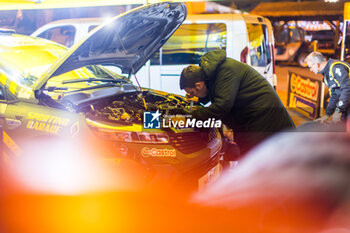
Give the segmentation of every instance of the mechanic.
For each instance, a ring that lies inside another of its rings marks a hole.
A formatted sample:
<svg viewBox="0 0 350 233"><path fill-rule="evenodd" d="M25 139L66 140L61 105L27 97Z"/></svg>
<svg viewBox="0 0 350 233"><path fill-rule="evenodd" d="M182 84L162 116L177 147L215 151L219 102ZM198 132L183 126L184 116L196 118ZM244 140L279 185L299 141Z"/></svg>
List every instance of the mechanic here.
<svg viewBox="0 0 350 233"><path fill-rule="evenodd" d="M240 149L242 155L266 138L276 132L286 129L295 127L293 122L278 96L267 80L254 69L248 65L226 57L226 52L223 50L213 50L205 54L201 57L199 66L191 65L185 68L182 72L180 78L180 88L185 90L190 97L198 97L200 103L205 104L211 102L211 106L190 112L193 118L204 120L210 118L221 119L224 124L233 130L234 134L234 139L237 143Z"/></svg>
<svg viewBox="0 0 350 233"><path fill-rule="evenodd" d="M315 120L322 123L328 120L332 117L332 121L335 122L345 121L350 109L350 76L349 78L350 67L348 63L332 59L327 60L320 52L312 52L307 57L305 61L312 72L316 74L320 73L324 76L323 81L327 86L329 90L330 99L326 109L326 114L322 117Z"/></svg>

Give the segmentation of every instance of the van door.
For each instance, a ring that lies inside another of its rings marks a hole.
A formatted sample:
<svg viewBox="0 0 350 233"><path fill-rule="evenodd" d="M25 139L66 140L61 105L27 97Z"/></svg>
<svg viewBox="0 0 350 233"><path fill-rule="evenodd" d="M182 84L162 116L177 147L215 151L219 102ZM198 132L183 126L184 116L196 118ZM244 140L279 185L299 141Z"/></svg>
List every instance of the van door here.
<svg viewBox="0 0 350 233"><path fill-rule="evenodd" d="M72 25L62 25L54 27L53 27L46 30L35 36L46 39L54 41L67 47L71 47L74 44L76 32L76 28Z"/></svg>
<svg viewBox="0 0 350 233"><path fill-rule="evenodd" d="M269 33L268 27L266 24L252 23L246 23L248 38L248 50L249 52L248 56L250 61L250 65L254 68L261 74L269 81L271 85L274 85L273 74L273 66L272 43L272 39Z"/></svg>
<svg viewBox="0 0 350 233"><path fill-rule="evenodd" d="M179 79L182 69L191 64L199 65L200 57L206 52L217 49L226 49L227 32L225 23L189 23L187 24L182 24L179 28L157 53L151 58L151 83L150 87L156 89L172 93L185 95L185 92L179 88ZM159 71L160 76L157 81L156 75Z"/></svg>

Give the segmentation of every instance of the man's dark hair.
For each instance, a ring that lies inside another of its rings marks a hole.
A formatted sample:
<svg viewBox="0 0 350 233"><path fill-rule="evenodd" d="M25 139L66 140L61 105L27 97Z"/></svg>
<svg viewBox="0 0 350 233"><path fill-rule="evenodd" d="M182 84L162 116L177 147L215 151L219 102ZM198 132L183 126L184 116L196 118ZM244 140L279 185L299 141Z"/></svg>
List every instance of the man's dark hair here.
<svg viewBox="0 0 350 233"><path fill-rule="evenodd" d="M201 67L196 65L189 65L188 67L184 68L182 72L181 71L180 82L180 88L181 90L185 88L193 88L197 82L204 81L205 81L206 77Z"/></svg>

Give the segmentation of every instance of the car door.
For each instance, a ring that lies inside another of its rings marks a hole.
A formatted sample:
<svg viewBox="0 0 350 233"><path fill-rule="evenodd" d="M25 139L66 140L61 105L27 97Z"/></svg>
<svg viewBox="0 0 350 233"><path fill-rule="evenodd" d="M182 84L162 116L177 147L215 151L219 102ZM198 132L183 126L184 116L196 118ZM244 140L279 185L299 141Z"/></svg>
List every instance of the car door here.
<svg viewBox="0 0 350 233"><path fill-rule="evenodd" d="M246 23L247 28L248 40L249 55L250 59L250 65L266 78L273 86L272 76L273 70L273 60L271 47L272 43L269 33L268 26L263 23Z"/></svg>

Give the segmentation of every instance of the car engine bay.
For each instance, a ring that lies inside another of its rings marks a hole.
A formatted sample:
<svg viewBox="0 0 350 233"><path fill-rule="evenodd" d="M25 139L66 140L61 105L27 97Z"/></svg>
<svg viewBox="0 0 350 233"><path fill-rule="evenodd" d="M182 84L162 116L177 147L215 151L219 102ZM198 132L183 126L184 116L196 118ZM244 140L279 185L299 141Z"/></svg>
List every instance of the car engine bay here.
<svg viewBox="0 0 350 233"><path fill-rule="evenodd" d="M78 104L73 101L74 97L67 96L61 103L65 106L66 110L77 112L83 112L88 119L115 123L126 125L142 124L142 116L144 111L158 111L164 115L174 115L178 114L187 115L190 111L190 102L186 101L183 97L170 94L161 94L154 91L146 90L141 93L136 91L128 92L114 96L110 96L107 98L101 98L97 101L84 102L84 104ZM193 108L197 108L200 106L196 104Z"/></svg>

